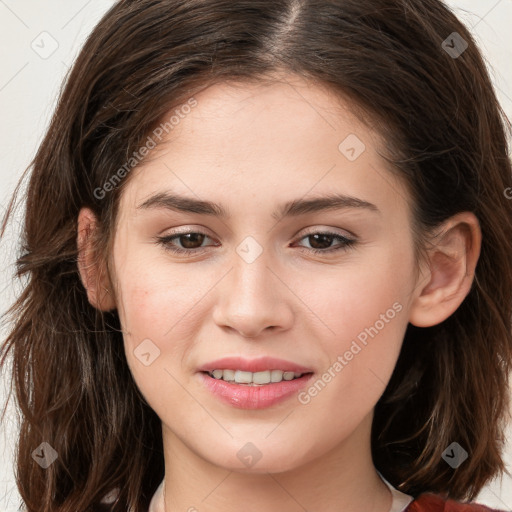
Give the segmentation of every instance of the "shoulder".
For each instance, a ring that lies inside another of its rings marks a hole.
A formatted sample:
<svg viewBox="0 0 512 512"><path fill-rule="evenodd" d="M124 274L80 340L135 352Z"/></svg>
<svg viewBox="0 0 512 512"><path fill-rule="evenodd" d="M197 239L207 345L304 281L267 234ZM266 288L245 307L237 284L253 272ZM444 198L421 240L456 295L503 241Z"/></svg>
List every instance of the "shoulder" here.
<svg viewBox="0 0 512 512"><path fill-rule="evenodd" d="M503 510L493 509L481 504L475 503L464 503L449 499L445 499L440 495L429 493L423 493L410 503L405 512L508 512Z"/></svg>

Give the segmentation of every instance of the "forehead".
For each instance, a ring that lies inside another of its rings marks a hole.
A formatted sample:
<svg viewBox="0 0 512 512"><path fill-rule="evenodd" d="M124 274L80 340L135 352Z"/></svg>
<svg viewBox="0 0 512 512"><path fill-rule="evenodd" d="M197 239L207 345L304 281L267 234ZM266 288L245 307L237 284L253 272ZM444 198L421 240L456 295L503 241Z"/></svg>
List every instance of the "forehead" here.
<svg viewBox="0 0 512 512"><path fill-rule="evenodd" d="M273 144L287 140L293 144L293 135L307 134L312 142L330 132L335 132L344 127L339 125L342 120L355 131L365 132L369 129L351 112L355 105L344 99L321 83L308 81L294 75L288 75L271 82L251 83L230 81L212 85L194 96L197 106L184 115L166 138L166 143L181 137L181 143L191 140L195 134L204 136L203 142L207 142L206 135L215 144L234 140L252 142L251 146L267 143ZM242 147L241 151L248 151L248 147Z"/></svg>
<svg viewBox="0 0 512 512"><path fill-rule="evenodd" d="M280 203L305 195L310 191L315 194L334 190L353 195L363 193L361 185L365 183L364 192L376 197L388 192L407 197L404 187L387 168L389 164L379 154L385 146L383 139L359 119L353 112L353 105L324 86L291 76L276 82L266 83L225 82L213 85L194 96L195 106L181 110L179 106L172 109L168 115L178 120L164 138L164 143L155 148L147 164L143 161L133 172L122 199L134 208L150 195L165 190L210 199L220 202L238 203L243 210L244 202L258 198L264 202L274 201Z"/></svg>

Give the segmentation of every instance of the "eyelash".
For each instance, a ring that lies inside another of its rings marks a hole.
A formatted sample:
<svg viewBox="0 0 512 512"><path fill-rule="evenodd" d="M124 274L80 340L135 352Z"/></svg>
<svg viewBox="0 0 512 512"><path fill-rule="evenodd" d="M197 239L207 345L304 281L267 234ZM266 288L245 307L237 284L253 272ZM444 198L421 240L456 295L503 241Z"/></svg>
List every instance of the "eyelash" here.
<svg viewBox="0 0 512 512"><path fill-rule="evenodd" d="M163 246L165 250L169 251L175 254L186 254L191 256L201 254L205 251L205 248L187 249L178 248L170 245L171 241L185 235L194 234L203 235L210 238L207 234L199 231L187 231L180 233L160 237L156 237L157 243ZM323 249L312 249L305 247L301 247L314 254L329 254L348 249L356 244L356 240L348 238L333 232L325 231L319 231L306 234L301 238L299 240L315 235L324 235L331 236L342 244L334 248L322 250Z"/></svg>

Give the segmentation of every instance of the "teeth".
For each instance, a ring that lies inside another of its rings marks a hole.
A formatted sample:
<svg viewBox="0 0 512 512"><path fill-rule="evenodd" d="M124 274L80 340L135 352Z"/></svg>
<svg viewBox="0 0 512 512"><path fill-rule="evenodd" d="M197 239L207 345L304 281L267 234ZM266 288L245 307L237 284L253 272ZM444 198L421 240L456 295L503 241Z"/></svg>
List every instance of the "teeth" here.
<svg viewBox="0 0 512 512"><path fill-rule="evenodd" d="M220 378L226 379L230 381L234 381L235 379L235 371L233 370L223 370L223 374Z"/></svg>
<svg viewBox="0 0 512 512"><path fill-rule="evenodd" d="M284 372L280 370L271 370L270 374L270 378L271 382L280 382L283 378L283 376Z"/></svg>
<svg viewBox="0 0 512 512"><path fill-rule="evenodd" d="M235 382L241 384L248 384L252 382L253 375L251 372L247 372L238 370L236 370L234 378Z"/></svg>
<svg viewBox="0 0 512 512"><path fill-rule="evenodd" d="M212 376L217 379L221 379L223 375L223 370L217 370L217 369L212 372L211 371L211 376Z"/></svg>
<svg viewBox="0 0 512 512"><path fill-rule="evenodd" d="M255 373L237 370L224 369L226 370L216 369L209 373L209 375L216 379L221 379L228 382L233 382L238 384L253 385L264 385L270 383L276 383L284 380L288 381L303 375L302 373L284 372L281 370L268 370Z"/></svg>

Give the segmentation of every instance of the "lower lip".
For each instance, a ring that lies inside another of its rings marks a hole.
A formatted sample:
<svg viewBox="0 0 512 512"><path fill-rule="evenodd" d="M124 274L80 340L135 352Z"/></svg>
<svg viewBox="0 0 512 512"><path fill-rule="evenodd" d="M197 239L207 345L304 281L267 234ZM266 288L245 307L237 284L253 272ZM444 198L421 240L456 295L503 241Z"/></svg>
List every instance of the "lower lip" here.
<svg viewBox="0 0 512 512"><path fill-rule="evenodd" d="M213 394L226 403L237 408L244 409L263 409L283 401L295 394L305 387L314 374L311 373L305 374L299 378L291 380L257 386L251 386L240 384L233 384L220 379L216 379L212 377L206 372L200 372L199 374L204 384Z"/></svg>

